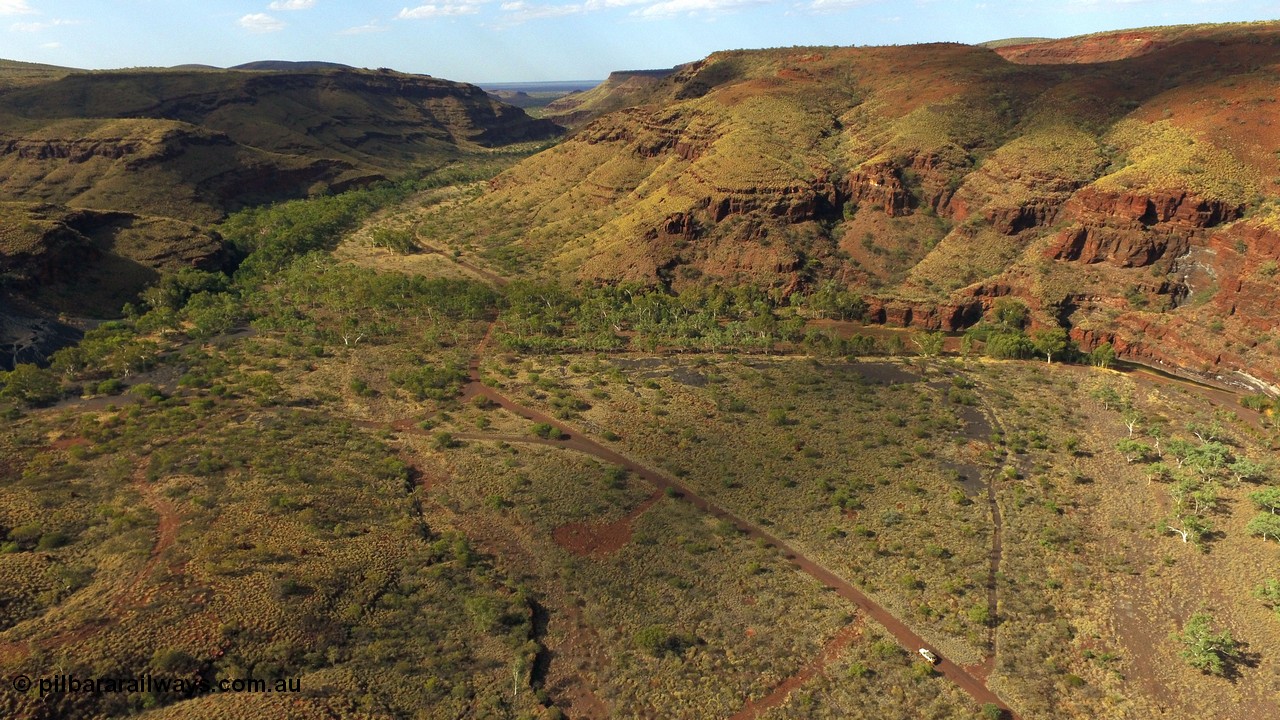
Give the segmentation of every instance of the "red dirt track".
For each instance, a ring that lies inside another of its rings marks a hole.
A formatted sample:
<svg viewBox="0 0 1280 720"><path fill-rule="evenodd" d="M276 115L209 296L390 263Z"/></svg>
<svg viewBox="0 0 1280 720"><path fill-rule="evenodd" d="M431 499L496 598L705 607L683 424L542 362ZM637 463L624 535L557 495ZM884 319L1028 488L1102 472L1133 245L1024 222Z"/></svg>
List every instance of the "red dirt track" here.
<svg viewBox="0 0 1280 720"><path fill-rule="evenodd" d="M928 648L941 658L941 653L926 642L903 622L869 598L848 581L797 551L774 535L700 496L682 484L582 435L579 431L540 411L521 405L481 382L479 367L483 347L488 344L493 328L492 324L469 363L470 381L464 388L462 399L466 401L481 395L510 412L532 421L549 424L565 434L565 440L548 443L578 451L625 468L648 482L660 491L671 490L695 507L717 518L730 522L741 532L778 549L788 561L858 607L892 634L899 644L912 653L921 648ZM943 658L935 669L966 692L979 704L992 703L1007 711L1007 716L1016 720L1018 716L980 679L962 667ZM518 438L523 442L529 438Z"/></svg>
<svg viewBox="0 0 1280 720"><path fill-rule="evenodd" d="M633 521L650 508L662 497L660 493L655 493L621 519L608 522L580 522L567 524L556 528L552 536L557 544L575 554L581 556L612 554L628 544L631 539Z"/></svg>
<svg viewBox="0 0 1280 720"><path fill-rule="evenodd" d="M750 701L738 712L731 716L728 720L754 720L773 708L782 705L790 694L820 672L829 664L839 657L841 653L861 635L862 630L860 624L855 622L839 631L824 647L818 656L795 674L779 683L768 695L758 700Z"/></svg>

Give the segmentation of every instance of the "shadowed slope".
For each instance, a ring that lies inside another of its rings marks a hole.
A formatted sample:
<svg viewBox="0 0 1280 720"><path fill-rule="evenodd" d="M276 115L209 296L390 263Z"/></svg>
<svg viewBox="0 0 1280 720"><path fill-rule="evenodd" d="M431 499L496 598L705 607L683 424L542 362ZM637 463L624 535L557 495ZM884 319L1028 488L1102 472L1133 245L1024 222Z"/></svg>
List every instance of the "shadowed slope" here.
<svg viewBox="0 0 1280 720"><path fill-rule="evenodd" d="M832 280L865 292L874 321L952 330L974 323L995 297L1013 294L1030 304L1037 325L1067 324L1087 350L1105 339L1133 359L1200 372L1228 370L1231 382L1258 385L1242 373L1280 380L1276 348L1260 343L1258 333L1275 318L1273 302L1249 277L1278 260L1274 177L1280 173L1273 127L1277 111L1269 98L1280 59L1280 25L1263 23L1144 31L1162 40L1140 53L1115 62L1054 65L1013 64L999 50L951 44L872 48L807 48L723 52L681 67L634 98L635 104L593 121L564 143L499 176L479 200L437 209L424 221L424 234L481 252L510 268L595 281L637 281L679 289L697 284L759 282L787 295ZM1111 34L1090 41L1120 43L1124 36Z"/></svg>

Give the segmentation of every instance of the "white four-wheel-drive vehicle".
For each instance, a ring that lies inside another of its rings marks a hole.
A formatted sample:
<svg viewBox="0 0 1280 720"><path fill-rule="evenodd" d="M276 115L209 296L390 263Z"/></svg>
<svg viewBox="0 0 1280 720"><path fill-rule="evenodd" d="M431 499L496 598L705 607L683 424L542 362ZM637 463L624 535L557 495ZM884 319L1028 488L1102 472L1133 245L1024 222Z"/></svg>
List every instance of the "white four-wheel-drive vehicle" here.
<svg viewBox="0 0 1280 720"><path fill-rule="evenodd" d="M918 652L928 662L935 665L941 661L936 654L926 648L920 648Z"/></svg>

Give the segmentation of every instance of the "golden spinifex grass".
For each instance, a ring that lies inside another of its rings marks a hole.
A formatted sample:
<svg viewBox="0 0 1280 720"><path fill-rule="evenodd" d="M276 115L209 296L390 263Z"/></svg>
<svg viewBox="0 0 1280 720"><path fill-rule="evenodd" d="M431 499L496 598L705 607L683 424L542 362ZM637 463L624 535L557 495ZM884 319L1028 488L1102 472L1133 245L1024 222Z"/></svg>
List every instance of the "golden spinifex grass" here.
<svg viewBox="0 0 1280 720"><path fill-rule="evenodd" d="M618 521L655 493L640 478L618 476L594 459L559 449L469 439L437 456L450 476L433 490L427 516L442 512L502 559L498 565L520 574L538 591L554 621L546 642L554 651L549 681L585 685L619 717L729 716L749 697L760 697L804 664L851 614L808 577L798 573L772 549L760 547L678 499L663 497L629 523L630 540L614 551L581 556L558 544L556 531L570 523ZM566 616L579 616L582 628L560 625ZM574 643L578 632L591 637L585 648Z"/></svg>
<svg viewBox="0 0 1280 720"><path fill-rule="evenodd" d="M395 707L445 718L469 707L485 714L513 707L535 712L542 706L530 687L529 668L536 652L529 599L449 527L424 522L414 471L387 445L349 423L279 406L292 393L309 355L270 334L188 355L189 381L132 404L95 413L34 413L6 426L0 517L0 573L15 580L6 584L0 661L8 671L36 677L55 668L79 676L131 676L146 671L174 677L301 677L307 711L357 715ZM35 698L5 694L5 714L24 718L50 706L63 715L117 715L186 701L178 696L137 694ZM274 713L276 698L206 697L197 702L212 718ZM279 392L264 395L254 377L276 377ZM512 667L522 668L513 690Z"/></svg>
<svg viewBox="0 0 1280 720"><path fill-rule="evenodd" d="M1139 414L1138 437L1192 438L1189 428L1212 422L1213 409L1193 394L1178 394L1149 380L1137 385L1103 371L1029 364L822 364L806 359L749 360L718 358L713 362L664 359L588 363L536 365L539 387L556 383L543 405L564 391L593 403L572 422L594 433L610 432L620 447L776 533L860 585L936 644L953 662L986 662L993 686L1023 712L1068 717L1137 716L1170 701L1193 712L1225 712L1237 702L1256 715L1269 703L1262 679L1276 659L1262 656L1220 702L1213 699L1224 688L1181 662L1165 628L1180 627L1190 609L1206 605L1258 647L1272 643L1280 628L1251 592L1265 580L1268 543L1247 533L1249 484L1220 481L1218 504L1207 516L1220 533L1207 539L1207 555L1162 529L1160 519L1177 507L1173 488L1150 481L1146 464L1129 462L1115 447L1129 432L1125 413ZM1257 430L1218 415L1238 457L1264 457ZM1189 689L1173 696L1145 691L1142 680L1174 676ZM1001 519L999 565L991 566L994 510ZM1108 385L1131 405L1126 411L1097 393ZM505 381L507 392L520 393L525 374Z"/></svg>

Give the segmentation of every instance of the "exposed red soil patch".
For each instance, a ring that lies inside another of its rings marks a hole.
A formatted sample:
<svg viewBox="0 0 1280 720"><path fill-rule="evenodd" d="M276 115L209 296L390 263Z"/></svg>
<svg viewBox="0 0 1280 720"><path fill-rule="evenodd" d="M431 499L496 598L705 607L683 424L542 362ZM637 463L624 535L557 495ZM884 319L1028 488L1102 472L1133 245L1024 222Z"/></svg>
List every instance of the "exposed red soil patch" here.
<svg viewBox="0 0 1280 720"><path fill-rule="evenodd" d="M752 720L761 716L771 709L782 705L793 691L799 688L837 659L862 633L861 623L855 622L839 631L823 648L816 658L802 668L798 672L782 681L766 696L757 700L748 701L740 711L731 716L730 720Z"/></svg>
<svg viewBox="0 0 1280 720"><path fill-rule="evenodd" d="M594 693L586 675L579 668L601 669L607 666L610 660L600 641L596 630L587 623L576 605L569 603L564 608L563 617L557 618L560 629L557 640L548 645L552 655L551 671L547 678L547 687L555 699L557 705L565 710L567 716L576 720L605 720L612 716L608 705ZM581 664L575 667L574 660Z"/></svg>
<svg viewBox="0 0 1280 720"><path fill-rule="evenodd" d="M567 524L555 529L552 536L557 544L575 554L581 556L606 556L619 550L631 541L633 521L655 504L661 497L661 493L654 493L628 514L620 519L608 522L583 522Z"/></svg>
<svg viewBox="0 0 1280 720"><path fill-rule="evenodd" d="M561 421L546 414L519 404L490 387L484 386L473 371L473 379L466 388L465 397L483 395L509 411L533 421L548 423L568 436L559 446L585 453L626 468L661 491L670 488L691 505L716 518L730 522L750 537L778 549L785 559L865 612L889 631L903 647L936 649L927 643L901 620L873 601L852 584L800 553L776 536L696 494L684 485L582 435ZM1008 710L1007 704L981 681L944 657L935 669L980 703L993 703ZM1017 713L1008 713L1013 720L1017 720Z"/></svg>
<svg viewBox="0 0 1280 720"><path fill-rule="evenodd" d="M68 645L81 643L106 628L117 623L115 619L109 620L95 620L85 623L79 627L56 635L38 643L40 649L46 652L52 651ZM0 664L9 665L23 661L32 653L34 641L0 644Z"/></svg>
<svg viewBox="0 0 1280 720"><path fill-rule="evenodd" d="M179 516L173 503L158 496L154 488L148 484L141 475L136 475L135 480L135 486L159 517L158 521L156 541L151 552L151 558L152 562L148 564L148 569L152 569L159 556L176 542L179 523Z"/></svg>
<svg viewBox="0 0 1280 720"><path fill-rule="evenodd" d="M13 642L0 644L0 665L9 665L25 659L30 654L30 648L28 644L23 642Z"/></svg>
<svg viewBox="0 0 1280 720"><path fill-rule="evenodd" d="M446 474L431 473L424 471L416 466L413 466L419 477L419 484L425 492L429 492L434 488L444 484L450 479Z"/></svg>
<svg viewBox="0 0 1280 720"><path fill-rule="evenodd" d="M158 588L146 588L148 580L160 563L163 553L175 543L180 522L178 513L173 503L158 496L154 488L146 482L143 472L140 468L134 475L133 485L159 516L155 541L147 564L138 571L126 587L115 594L111 601L114 608L123 609L142 606L151 601ZM48 651L74 643L79 644L117 621L113 620L105 621L92 621L38 643L41 650ZM10 664L24 660L32 651L32 642L13 642L0 644L0 664ZM65 442L67 447L88 443L82 437L56 441L54 445ZM172 564L169 570L178 570L177 564Z"/></svg>
<svg viewBox="0 0 1280 720"><path fill-rule="evenodd" d="M88 446L90 441L82 437L64 437L52 442L50 448L56 450L67 450L73 447Z"/></svg>
<svg viewBox="0 0 1280 720"><path fill-rule="evenodd" d="M1093 36L1077 37L1001 47L994 50L1008 61L1021 64L1081 64L1115 61L1146 54L1170 44L1170 39L1155 31L1126 31Z"/></svg>

